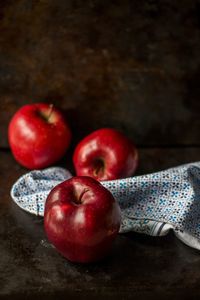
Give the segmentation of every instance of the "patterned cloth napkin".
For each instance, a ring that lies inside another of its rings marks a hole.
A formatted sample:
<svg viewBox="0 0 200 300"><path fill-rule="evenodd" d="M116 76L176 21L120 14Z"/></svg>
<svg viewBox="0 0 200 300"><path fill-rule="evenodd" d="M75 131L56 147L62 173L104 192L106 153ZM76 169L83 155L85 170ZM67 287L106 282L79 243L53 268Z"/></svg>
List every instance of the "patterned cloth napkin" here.
<svg viewBox="0 0 200 300"><path fill-rule="evenodd" d="M171 228L177 237L186 244L192 247L200 250L200 162L180 166L155 173L123 179L101 182L113 195L120 205L122 212L122 221L120 231L121 233L125 232L134 231L154 236L161 236L166 235ZM28 212L36 215L43 216L44 212L44 207L47 196L53 187L72 176L69 171L59 167L53 167L40 171L32 171L19 178L13 186L11 190L11 196L17 205Z"/></svg>

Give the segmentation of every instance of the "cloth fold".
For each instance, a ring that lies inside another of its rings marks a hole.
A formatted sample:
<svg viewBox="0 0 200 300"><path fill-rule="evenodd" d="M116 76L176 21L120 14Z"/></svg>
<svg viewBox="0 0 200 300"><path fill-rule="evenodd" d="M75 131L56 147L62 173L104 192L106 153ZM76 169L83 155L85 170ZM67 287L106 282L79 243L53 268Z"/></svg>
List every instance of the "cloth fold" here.
<svg viewBox="0 0 200 300"><path fill-rule="evenodd" d="M125 232L134 231L154 236L162 236L167 234L169 230L173 230L176 236L187 245L200 250L200 162L197 162L184 165L158 172L129 178L101 182L113 195L120 205L122 213L122 221L120 231L121 233ZM11 196L17 205L28 212L41 216L43 216L45 203L47 196L53 187L72 176L69 171L59 167L53 167L39 171L32 171L20 177L11 189Z"/></svg>

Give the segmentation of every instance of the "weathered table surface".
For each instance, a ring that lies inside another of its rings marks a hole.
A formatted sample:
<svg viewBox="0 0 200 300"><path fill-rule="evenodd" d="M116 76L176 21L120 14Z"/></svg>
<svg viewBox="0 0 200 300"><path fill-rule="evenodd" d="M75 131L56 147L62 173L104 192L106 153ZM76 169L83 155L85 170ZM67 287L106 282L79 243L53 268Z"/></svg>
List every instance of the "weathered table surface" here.
<svg viewBox="0 0 200 300"><path fill-rule="evenodd" d="M165 237L150 237L134 233L123 234L119 235L110 256L98 263L87 265L72 264L59 255L48 243L43 230L43 219L36 217L24 212L13 203L9 195L10 188L17 178L27 171L16 163L9 151L0 151L0 255L0 298L13 299L65 299L69 298L88 299L166 299L170 297L176 299L195 299L200 293L200 253L181 243L172 233ZM139 149L141 162L138 174L146 173L195 160L200 158L199 148L156 148L148 149ZM66 166L65 159L60 164Z"/></svg>

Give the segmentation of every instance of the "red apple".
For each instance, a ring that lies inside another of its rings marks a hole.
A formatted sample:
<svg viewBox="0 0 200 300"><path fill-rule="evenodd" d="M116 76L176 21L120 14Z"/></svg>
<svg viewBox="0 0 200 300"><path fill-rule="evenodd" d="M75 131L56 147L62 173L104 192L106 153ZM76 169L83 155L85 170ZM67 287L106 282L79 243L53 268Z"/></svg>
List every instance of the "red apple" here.
<svg viewBox="0 0 200 300"><path fill-rule="evenodd" d="M50 193L47 198L45 206L44 219L44 224L46 233L49 240L64 257L71 261L84 263L96 261L102 258L108 253L119 230L121 217L120 209L118 204L110 192L97 181L89 177L73 177L56 186Z"/></svg>
<svg viewBox="0 0 200 300"><path fill-rule="evenodd" d="M52 105L43 103L37 103L23 106L14 115L10 122L8 132L9 143L13 154L16 160L22 165L30 169L40 169L51 165L60 159L65 153L69 145L71 138L71 132L61 112Z"/></svg>
<svg viewBox="0 0 200 300"><path fill-rule="evenodd" d="M138 164L138 153L133 143L126 137L121 133L113 129L108 128L104 128L95 131L84 138L77 146L74 152L73 159L74 164L77 176L90 176L100 181L117 179L131 176L135 171Z"/></svg>

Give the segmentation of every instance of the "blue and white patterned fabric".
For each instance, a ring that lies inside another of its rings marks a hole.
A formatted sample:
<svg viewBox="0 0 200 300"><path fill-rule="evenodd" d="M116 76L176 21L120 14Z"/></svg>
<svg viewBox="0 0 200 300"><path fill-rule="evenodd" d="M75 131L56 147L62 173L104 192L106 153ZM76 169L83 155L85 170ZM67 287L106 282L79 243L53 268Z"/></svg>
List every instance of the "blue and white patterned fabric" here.
<svg viewBox="0 0 200 300"><path fill-rule="evenodd" d="M186 244L192 247L200 250L200 162L196 163L191 163L155 173L123 179L101 182L110 191L118 202L122 211L122 221L120 231L121 233L125 232L134 231L155 236L161 236L167 234L171 228L177 237ZM58 167L54 167L39 171L32 171L19 178L17 182L13 185L11 192L11 196L15 203L23 209L33 214L43 216L45 202L48 194L53 187L72 176L67 170Z"/></svg>

